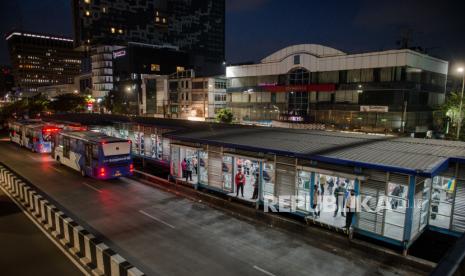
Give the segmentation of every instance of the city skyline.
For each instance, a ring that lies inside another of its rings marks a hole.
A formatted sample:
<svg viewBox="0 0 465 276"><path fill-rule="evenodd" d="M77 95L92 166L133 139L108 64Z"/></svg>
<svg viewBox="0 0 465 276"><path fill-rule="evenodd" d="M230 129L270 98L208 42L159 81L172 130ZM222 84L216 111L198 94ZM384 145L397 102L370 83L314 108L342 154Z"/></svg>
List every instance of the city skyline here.
<svg viewBox="0 0 465 276"><path fill-rule="evenodd" d="M352 53L375 50L393 49L399 47L396 43L403 33L409 33L411 38L410 46L419 46L426 50L428 54L448 60L452 63L462 61L465 57L465 40L459 34L465 32L465 25L460 23L460 10L463 10L463 4L458 1L450 1L439 3L432 1L394 1L372 4L368 1L358 0L349 3L338 1L328 3L294 0L293 5L274 0L226 0L226 62L233 63L260 60L269 54L286 46L301 43L315 43L331 46L342 51ZM27 31L47 33L72 37L71 2L66 0L58 1L47 0L39 2L27 0L20 2L1 2L1 7L3 22L0 31L4 34L14 29L23 29ZM0 64L8 64L6 41L0 43ZM422 13L417 13L417 16L408 16L417 9L421 9Z"/></svg>

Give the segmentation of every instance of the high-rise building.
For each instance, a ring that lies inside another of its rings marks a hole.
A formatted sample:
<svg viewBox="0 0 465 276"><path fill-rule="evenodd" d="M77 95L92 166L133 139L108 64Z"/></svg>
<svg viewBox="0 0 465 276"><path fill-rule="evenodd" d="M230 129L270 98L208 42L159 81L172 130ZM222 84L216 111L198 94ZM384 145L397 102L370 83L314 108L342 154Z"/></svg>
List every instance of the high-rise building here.
<svg viewBox="0 0 465 276"><path fill-rule="evenodd" d="M76 46L92 50L92 70L94 75L109 77L108 73L112 68L111 61L102 57L103 51L107 54L120 46L126 46L130 42L134 42L155 45L162 47L169 45L177 47L189 54L190 69L195 69L198 75L217 75L224 74L224 40L225 0L151 0L141 1L119 0L112 1L104 0L73 0L74 27ZM94 96L101 97L113 89L108 81L104 83L100 82L93 82L94 90L99 92ZM106 62L105 68L107 73L100 67L95 69L96 59ZM94 55L100 56L94 59ZM100 48L104 46L108 48Z"/></svg>
<svg viewBox="0 0 465 276"><path fill-rule="evenodd" d="M6 36L12 66L12 70L20 96L29 96L37 93L39 87L60 84L73 84L75 76L79 75L81 68L81 61L83 53L75 50L72 39L62 37L33 33L19 31L15 31Z"/></svg>

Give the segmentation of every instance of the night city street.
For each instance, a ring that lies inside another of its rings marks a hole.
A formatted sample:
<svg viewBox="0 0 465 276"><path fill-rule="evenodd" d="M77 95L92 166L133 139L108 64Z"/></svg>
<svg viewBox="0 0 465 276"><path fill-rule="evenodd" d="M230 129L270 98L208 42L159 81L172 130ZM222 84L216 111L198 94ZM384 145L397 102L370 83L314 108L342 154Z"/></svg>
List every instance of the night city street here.
<svg viewBox="0 0 465 276"><path fill-rule="evenodd" d="M30 276L57 275L133 276L234 275L279 276L308 275L465 275L465 40L464 1L402 0L379 1L235 0L44 0L0 1L0 229L0 275Z"/></svg>

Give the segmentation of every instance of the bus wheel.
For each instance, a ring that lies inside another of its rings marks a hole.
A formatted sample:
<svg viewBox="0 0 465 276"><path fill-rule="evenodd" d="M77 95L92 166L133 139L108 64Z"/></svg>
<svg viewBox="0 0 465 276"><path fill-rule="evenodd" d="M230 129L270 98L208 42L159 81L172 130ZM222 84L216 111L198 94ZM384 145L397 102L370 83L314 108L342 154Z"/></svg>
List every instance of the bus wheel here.
<svg viewBox="0 0 465 276"><path fill-rule="evenodd" d="M80 171L82 176L85 177L86 177L86 173L85 173L84 169L80 169L82 170Z"/></svg>

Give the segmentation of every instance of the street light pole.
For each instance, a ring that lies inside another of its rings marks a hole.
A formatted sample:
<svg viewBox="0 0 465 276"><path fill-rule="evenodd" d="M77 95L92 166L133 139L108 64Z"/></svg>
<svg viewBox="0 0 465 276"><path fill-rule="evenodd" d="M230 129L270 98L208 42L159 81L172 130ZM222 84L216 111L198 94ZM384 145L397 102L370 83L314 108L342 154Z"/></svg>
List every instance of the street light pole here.
<svg viewBox="0 0 465 276"><path fill-rule="evenodd" d="M457 69L459 73L462 73L462 87L460 101L458 118L457 135L456 137L458 141L460 137L460 135L463 117L462 114L462 108L464 95L465 83L465 74L463 66Z"/></svg>

